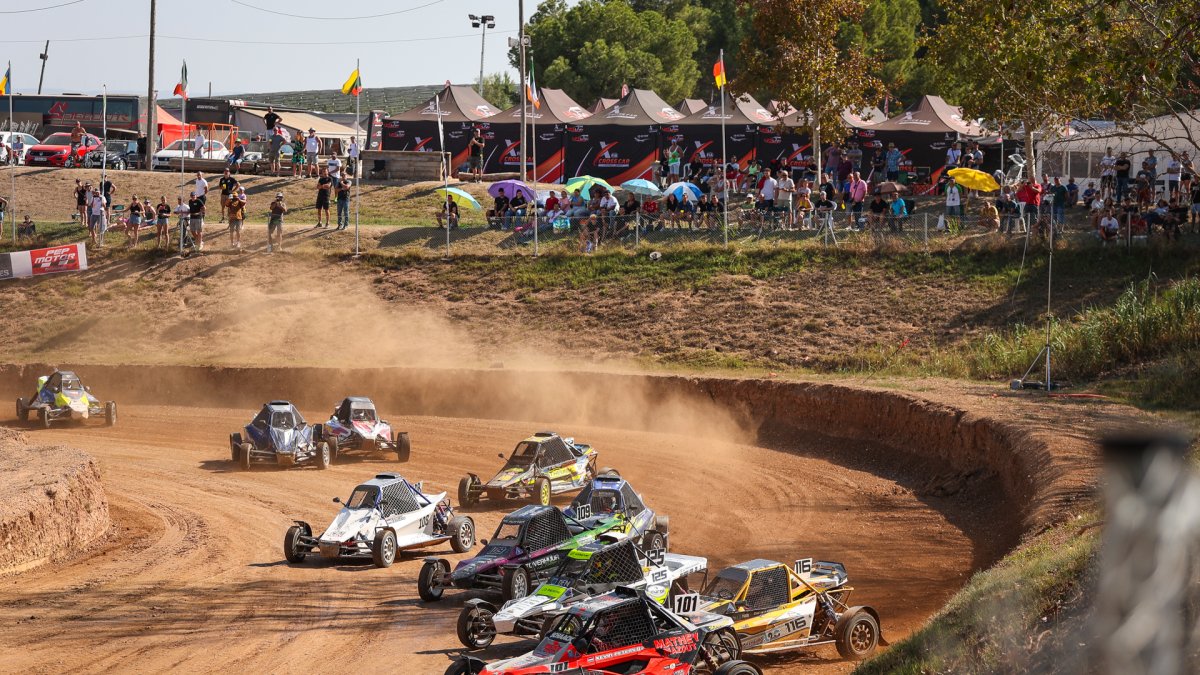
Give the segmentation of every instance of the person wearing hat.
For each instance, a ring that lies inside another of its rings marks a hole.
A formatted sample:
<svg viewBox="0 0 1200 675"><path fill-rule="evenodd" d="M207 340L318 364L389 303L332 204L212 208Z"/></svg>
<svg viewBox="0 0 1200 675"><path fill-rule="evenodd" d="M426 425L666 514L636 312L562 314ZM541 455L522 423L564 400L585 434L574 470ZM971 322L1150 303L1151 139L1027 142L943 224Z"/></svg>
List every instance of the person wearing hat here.
<svg viewBox="0 0 1200 675"><path fill-rule="evenodd" d="M321 147L321 140L316 134L315 129L310 128L304 142L304 147L306 158L306 162L308 169L308 177L314 177L319 174L318 157Z"/></svg>
<svg viewBox="0 0 1200 675"><path fill-rule="evenodd" d="M276 235L278 236L278 248L282 253L283 249L283 219L288 210L284 201L284 196L282 192L277 192L269 207L268 226L267 253L273 252L273 245Z"/></svg>
<svg viewBox="0 0 1200 675"><path fill-rule="evenodd" d="M239 169L245 154L245 147L242 143L241 139L234 139L234 146L227 156L226 159L227 170L232 169L235 173Z"/></svg>
<svg viewBox="0 0 1200 675"><path fill-rule="evenodd" d="M230 243L239 253L242 249L241 236L247 202L245 187L239 185L235 193L229 198L227 208Z"/></svg>
<svg viewBox="0 0 1200 675"><path fill-rule="evenodd" d="M195 242L197 251L203 251L203 236L204 218L206 210L204 200L200 198L196 191L191 191L188 205L189 213L189 229Z"/></svg>

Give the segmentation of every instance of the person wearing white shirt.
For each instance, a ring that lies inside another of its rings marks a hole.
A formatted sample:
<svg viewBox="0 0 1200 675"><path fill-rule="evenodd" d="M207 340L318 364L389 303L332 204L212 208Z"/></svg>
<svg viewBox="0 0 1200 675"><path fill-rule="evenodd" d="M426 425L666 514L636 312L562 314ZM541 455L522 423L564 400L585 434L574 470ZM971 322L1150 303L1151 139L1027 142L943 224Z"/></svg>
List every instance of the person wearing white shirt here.
<svg viewBox="0 0 1200 675"><path fill-rule="evenodd" d="M1108 147L1105 154L1101 159L1099 165L1101 170L1100 175L1101 180L1100 191L1101 197L1106 199L1114 196L1115 189L1116 167L1117 160L1112 151L1112 147Z"/></svg>
<svg viewBox="0 0 1200 675"><path fill-rule="evenodd" d="M203 202L206 202L209 185L207 181L203 176L201 172L197 171L194 183L194 191L197 198Z"/></svg>
<svg viewBox="0 0 1200 675"><path fill-rule="evenodd" d="M1170 155L1170 159L1167 164L1165 173L1167 193L1167 198L1173 197L1179 188L1182 165L1177 154L1173 152Z"/></svg>
<svg viewBox="0 0 1200 675"><path fill-rule="evenodd" d="M962 216L961 205L961 192L957 182L951 181L946 187L945 193L946 197L945 205L947 217Z"/></svg>
<svg viewBox="0 0 1200 675"><path fill-rule="evenodd" d="M107 228L105 218L106 204L98 189L93 190L89 203L89 217L87 225L91 242L102 247L103 236Z"/></svg>
<svg viewBox="0 0 1200 675"><path fill-rule="evenodd" d="M357 144L356 139L351 139L349 145L347 154L348 158L347 165L347 171L352 177L357 175L357 168L360 152L359 146Z"/></svg>
<svg viewBox="0 0 1200 675"><path fill-rule="evenodd" d="M760 196L763 203L763 208L769 211L774 209L777 185L777 181L773 176L772 172L768 169L760 191Z"/></svg>
<svg viewBox="0 0 1200 675"><path fill-rule="evenodd" d="M600 219L607 224L615 223L615 217L619 210L619 204L615 198L611 193L606 192L601 198L599 202L600 215Z"/></svg>
<svg viewBox="0 0 1200 675"><path fill-rule="evenodd" d="M308 131L308 135L305 139L306 167L310 177L315 176L319 173L318 160L318 156L321 146L320 139L316 134L315 129L311 128Z"/></svg>
<svg viewBox="0 0 1200 675"><path fill-rule="evenodd" d="M957 142L951 145L946 154L946 168L956 168L959 164L961 156L961 151Z"/></svg>
<svg viewBox="0 0 1200 675"><path fill-rule="evenodd" d="M341 162L336 156L331 155L327 162L327 170L330 177L334 180L335 184L340 180Z"/></svg>
<svg viewBox="0 0 1200 675"><path fill-rule="evenodd" d="M1119 222L1111 210L1108 210L1100 221L1097 235L1105 242L1116 240L1119 235L1120 226Z"/></svg>
<svg viewBox="0 0 1200 675"><path fill-rule="evenodd" d="M198 133L192 140L194 149L194 158L202 158L206 150L206 140L202 133Z"/></svg>
<svg viewBox="0 0 1200 675"><path fill-rule="evenodd" d="M794 218L792 212L793 196L795 192L795 184L788 171L785 169L780 171L780 177L777 181L776 189L777 201L788 215L788 224L789 228L794 226Z"/></svg>

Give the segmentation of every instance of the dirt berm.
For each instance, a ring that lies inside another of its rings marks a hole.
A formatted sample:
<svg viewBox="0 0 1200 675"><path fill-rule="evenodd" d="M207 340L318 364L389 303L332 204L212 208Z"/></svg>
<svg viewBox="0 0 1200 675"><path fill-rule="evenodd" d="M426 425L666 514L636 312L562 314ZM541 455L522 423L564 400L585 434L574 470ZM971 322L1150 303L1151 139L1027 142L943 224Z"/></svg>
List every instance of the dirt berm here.
<svg viewBox="0 0 1200 675"><path fill-rule="evenodd" d="M888 471L923 471L916 490L936 497L965 492L977 481L999 480L1005 502L985 505L991 516L987 537L1000 555L1025 533L1043 528L1092 499L1098 474L1095 440L1104 430L1136 421L1136 411L1108 402L1053 399L1007 391L998 386L933 380L899 382L891 388L844 383L583 372L396 368L364 369L88 365L76 367L93 389L124 404L247 406L247 414L269 399L288 399L307 411L328 411L343 395L369 395L388 414L550 421L752 440L786 450L788 437L815 435L852 441L832 461ZM10 397L20 394L16 387L51 369L44 365L0 366L0 381ZM218 437L230 430L213 429Z"/></svg>
<svg viewBox="0 0 1200 675"><path fill-rule="evenodd" d="M43 563L70 557L104 535L111 525L108 505L96 460L84 452L63 446L39 447L31 446L27 437L19 432L0 427L0 521L0 575L26 570Z"/></svg>

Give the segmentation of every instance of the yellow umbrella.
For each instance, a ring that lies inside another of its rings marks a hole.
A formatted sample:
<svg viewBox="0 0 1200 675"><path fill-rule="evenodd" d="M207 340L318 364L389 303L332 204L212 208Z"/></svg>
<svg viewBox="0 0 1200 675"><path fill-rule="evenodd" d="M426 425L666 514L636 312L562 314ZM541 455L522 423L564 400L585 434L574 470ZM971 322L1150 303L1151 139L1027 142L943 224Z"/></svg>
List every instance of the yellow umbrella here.
<svg viewBox="0 0 1200 675"><path fill-rule="evenodd" d="M968 189L984 192L998 191L1000 186L996 181L993 176L985 172L968 168L956 168L950 170L948 173L957 183Z"/></svg>
<svg viewBox="0 0 1200 675"><path fill-rule="evenodd" d="M461 207L470 207L479 210L482 208L479 202L470 194L458 188L437 188L434 193L444 197L448 195L450 199Z"/></svg>

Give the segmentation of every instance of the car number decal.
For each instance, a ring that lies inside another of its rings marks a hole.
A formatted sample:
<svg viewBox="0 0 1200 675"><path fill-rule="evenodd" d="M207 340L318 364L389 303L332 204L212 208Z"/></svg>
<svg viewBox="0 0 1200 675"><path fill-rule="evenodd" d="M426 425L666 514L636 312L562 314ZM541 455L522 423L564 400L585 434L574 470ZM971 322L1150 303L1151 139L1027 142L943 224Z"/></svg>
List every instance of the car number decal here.
<svg viewBox="0 0 1200 675"><path fill-rule="evenodd" d="M687 593L674 596L672 609L676 614L680 614L698 611L700 598L699 593Z"/></svg>

